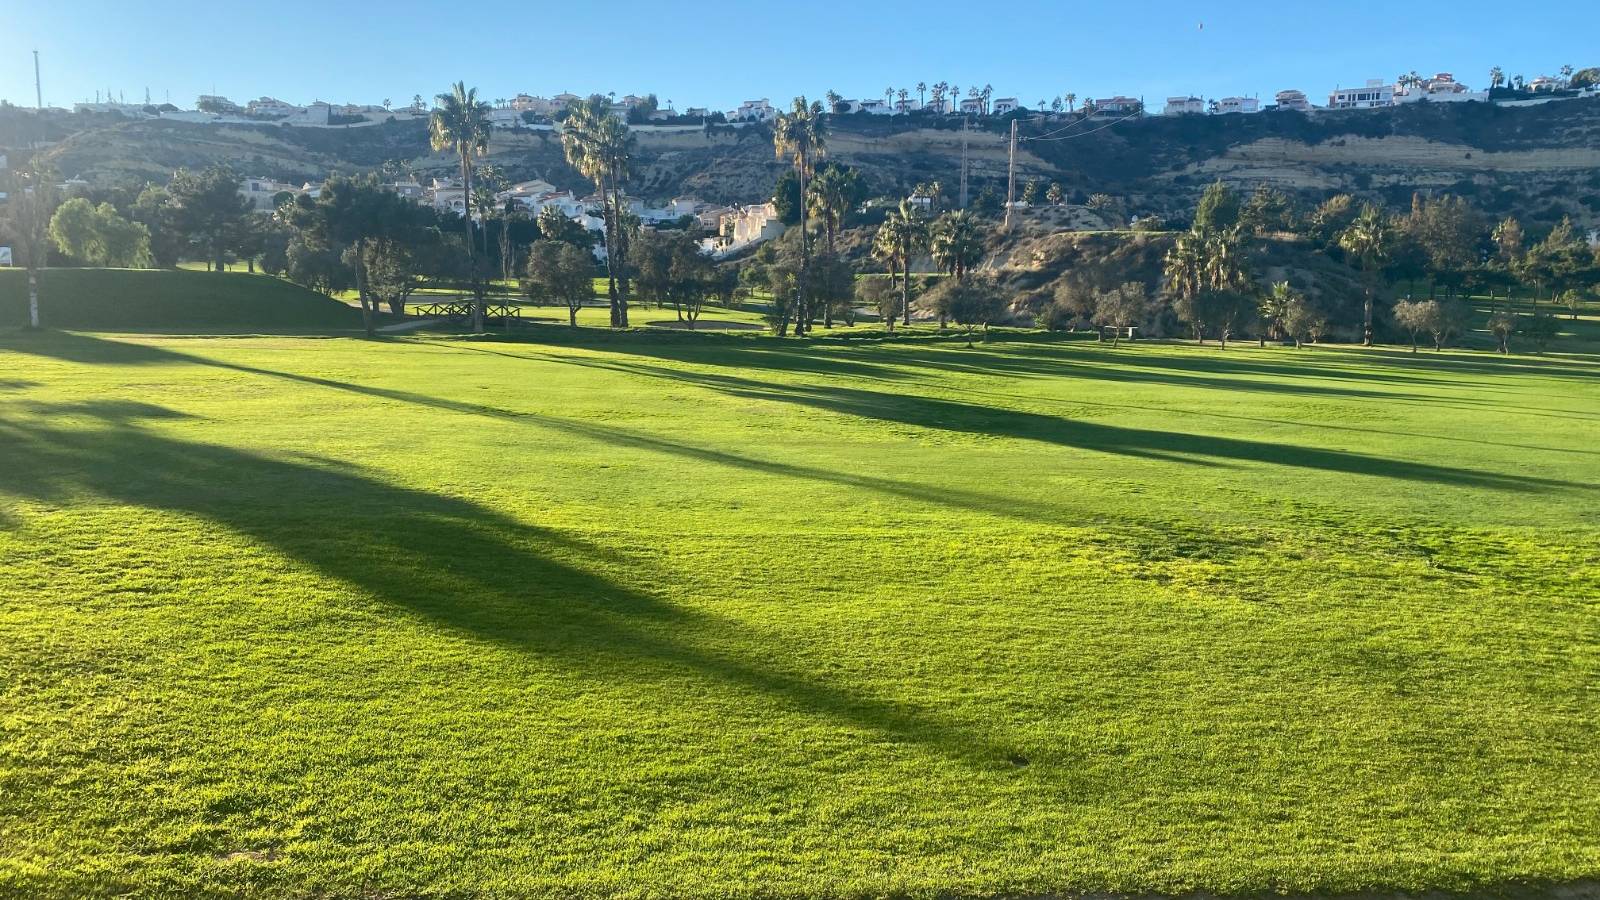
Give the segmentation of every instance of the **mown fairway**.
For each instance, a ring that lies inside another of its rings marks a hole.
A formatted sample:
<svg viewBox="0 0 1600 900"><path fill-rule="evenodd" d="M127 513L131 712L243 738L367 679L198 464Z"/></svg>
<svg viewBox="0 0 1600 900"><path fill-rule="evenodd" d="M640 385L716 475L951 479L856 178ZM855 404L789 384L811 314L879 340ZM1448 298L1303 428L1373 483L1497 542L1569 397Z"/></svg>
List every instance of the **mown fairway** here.
<svg viewBox="0 0 1600 900"><path fill-rule="evenodd" d="M755 336L569 335L550 327L541 340L0 335L0 894L12 896L960 896L1069 890L1242 892L1429 888L1497 893L1600 876L1600 363L1472 354L1100 345L1024 338L965 351L958 341L803 345Z"/></svg>

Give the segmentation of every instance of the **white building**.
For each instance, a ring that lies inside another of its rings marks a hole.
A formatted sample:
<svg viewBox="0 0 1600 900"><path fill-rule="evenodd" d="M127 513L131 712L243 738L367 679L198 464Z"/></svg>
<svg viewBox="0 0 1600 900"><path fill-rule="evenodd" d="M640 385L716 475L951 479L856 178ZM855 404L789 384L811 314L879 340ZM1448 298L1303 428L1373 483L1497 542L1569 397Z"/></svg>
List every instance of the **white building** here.
<svg viewBox="0 0 1600 900"><path fill-rule="evenodd" d="M718 224L719 236L703 241L701 245L704 252L719 257L728 255L782 235L786 229L778 217L775 205L770 202L763 204L733 208L723 214Z"/></svg>
<svg viewBox="0 0 1600 900"><path fill-rule="evenodd" d="M1259 99L1251 97L1228 97L1217 100L1214 112L1219 115L1240 114L1254 114L1260 111Z"/></svg>
<svg viewBox="0 0 1600 900"><path fill-rule="evenodd" d="M1395 106L1396 86L1379 79L1369 79L1364 86L1355 88L1337 88L1329 95L1329 109L1368 109Z"/></svg>
<svg viewBox="0 0 1600 900"><path fill-rule="evenodd" d="M1423 101L1436 102L1456 102L1487 101L1487 92L1473 92L1465 85L1456 81L1451 73L1437 73L1431 78L1423 79L1420 85L1397 86L1394 100L1397 104Z"/></svg>
<svg viewBox="0 0 1600 900"><path fill-rule="evenodd" d="M249 101L246 107L246 113L251 116L274 117L283 117L301 114L305 112L305 107L298 106L275 98L263 96L257 99Z"/></svg>
<svg viewBox="0 0 1600 900"><path fill-rule="evenodd" d="M1002 116L1015 112L1020 108L1020 104L1017 98L999 98L994 100L991 108L993 115Z"/></svg>
<svg viewBox="0 0 1600 900"><path fill-rule="evenodd" d="M982 100L978 98L967 98L961 100L959 106L961 114L974 115L980 115L984 114L984 104Z"/></svg>
<svg viewBox="0 0 1600 900"><path fill-rule="evenodd" d="M242 181L238 193L250 201L256 212L272 212L276 207L276 199L282 192L299 193L301 188L295 185L277 182L271 179L262 177L249 177Z"/></svg>
<svg viewBox="0 0 1600 900"><path fill-rule="evenodd" d="M1204 114L1207 109L1205 101L1201 98L1192 96L1185 97L1168 97L1163 114L1168 116L1185 115Z"/></svg>
<svg viewBox="0 0 1600 900"><path fill-rule="evenodd" d="M1275 99L1276 108L1280 110L1306 112L1311 111L1312 107L1306 94L1302 91L1294 89L1277 92Z"/></svg>
<svg viewBox="0 0 1600 900"><path fill-rule="evenodd" d="M768 99L764 98L760 100L746 100L736 109L729 112L726 118L731 122L765 122L770 121L776 117L777 112L770 104Z"/></svg>

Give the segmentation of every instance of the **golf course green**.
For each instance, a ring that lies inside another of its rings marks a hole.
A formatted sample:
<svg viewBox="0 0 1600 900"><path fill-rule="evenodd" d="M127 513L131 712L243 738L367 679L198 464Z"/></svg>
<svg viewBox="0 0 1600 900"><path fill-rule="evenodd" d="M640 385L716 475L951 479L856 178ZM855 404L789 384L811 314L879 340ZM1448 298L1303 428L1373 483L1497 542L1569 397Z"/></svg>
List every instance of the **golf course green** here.
<svg viewBox="0 0 1600 900"><path fill-rule="evenodd" d="M519 338L417 333L375 341L329 336L0 332L0 897L980 897L1098 893L1248 895L1420 891L1505 897L1600 878L1600 356L1142 344L1009 332L969 350L958 337L791 342L756 334L607 333L547 325Z"/></svg>

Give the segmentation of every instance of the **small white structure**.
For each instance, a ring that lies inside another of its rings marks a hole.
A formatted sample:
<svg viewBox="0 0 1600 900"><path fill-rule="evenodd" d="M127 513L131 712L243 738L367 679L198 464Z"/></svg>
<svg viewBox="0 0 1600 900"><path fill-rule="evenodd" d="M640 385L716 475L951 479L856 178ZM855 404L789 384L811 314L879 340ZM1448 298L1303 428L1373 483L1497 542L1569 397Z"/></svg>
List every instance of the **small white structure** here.
<svg viewBox="0 0 1600 900"><path fill-rule="evenodd" d="M759 100L746 100L736 109L729 112L726 118L731 122L766 122L776 118L777 112L771 105L769 99L764 98Z"/></svg>
<svg viewBox="0 0 1600 900"><path fill-rule="evenodd" d="M1306 94L1302 91L1295 89L1279 91L1275 97L1276 109L1284 111L1308 112L1312 110L1312 106Z"/></svg>
<svg viewBox="0 0 1600 900"><path fill-rule="evenodd" d="M1431 78L1423 79L1420 84L1397 87L1394 99L1397 104L1423 101L1436 102L1461 102L1486 101L1488 97L1487 92L1472 92L1467 86L1456 81L1451 73L1437 73Z"/></svg>
<svg viewBox="0 0 1600 900"><path fill-rule="evenodd" d="M1206 110L1205 101L1201 98L1193 96L1185 97L1168 97L1163 114L1168 116L1205 114Z"/></svg>
<svg viewBox="0 0 1600 900"><path fill-rule="evenodd" d="M968 115L984 115L984 102L979 98L967 98L960 101L960 113Z"/></svg>
<svg viewBox="0 0 1600 900"><path fill-rule="evenodd" d="M1214 112L1219 115L1242 114L1254 114L1260 111L1259 99L1252 97L1228 97L1217 100Z"/></svg>
<svg viewBox="0 0 1600 900"><path fill-rule="evenodd" d="M1017 98L999 98L994 100L991 109L993 115L1002 116L1015 112L1020 108L1020 104Z"/></svg>
<svg viewBox="0 0 1600 900"><path fill-rule="evenodd" d="M272 212L276 207L276 198L283 192L299 193L301 188L295 185L283 183L264 177L247 177L240 183L239 194L250 201L254 210L258 212Z"/></svg>
<svg viewBox="0 0 1600 900"><path fill-rule="evenodd" d="M246 114L253 116L280 118L304 113L305 108L272 97L264 96L257 99L249 101L246 107Z"/></svg>
<svg viewBox="0 0 1600 900"><path fill-rule="evenodd" d="M1337 88L1330 94L1328 108L1333 109L1367 109L1389 107L1395 105L1396 86L1379 79L1368 79L1364 86L1356 88Z"/></svg>
<svg viewBox="0 0 1600 900"><path fill-rule="evenodd" d="M786 228L778 218L775 204L768 202L763 204L733 208L721 216L718 236L702 242L703 251L719 258L777 237L783 234Z"/></svg>

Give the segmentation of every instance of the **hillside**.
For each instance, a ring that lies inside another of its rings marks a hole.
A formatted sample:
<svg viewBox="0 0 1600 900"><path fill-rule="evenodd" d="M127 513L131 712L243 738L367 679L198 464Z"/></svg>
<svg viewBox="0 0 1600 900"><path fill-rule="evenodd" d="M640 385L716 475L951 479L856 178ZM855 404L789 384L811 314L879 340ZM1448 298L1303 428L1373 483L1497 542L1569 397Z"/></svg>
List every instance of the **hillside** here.
<svg viewBox="0 0 1600 900"><path fill-rule="evenodd" d="M1518 109L1477 104L1417 105L1388 110L1328 114L1268 113L1252 116L1158 118L1108 127L1097 121L1074 124L1025 122L1018 166L1022 180L1058 181L1079 202L1093 192L1119 196L1130 213L1156 213L1181 220L1205 185L1219 178L1247 187L1266 182L1296 192L1308 203L1340 190L1402 205L1417 187L1464 194L1492 215L1515 214L1534 227L1570 215L1584 227L1600 227L1600 101L1574 100ZM369 170L394 161L423 176L451 172L452 160L429 150L421 122L336 130L230 127L75 119L53 125L47 155L62 174L100 184L133 187L164 178L176 167L228 162L246 172L292 181L318 179L333 171ZM718 203L749 202L766 197L780 169L765 128L717 127L639 130L632 191L655 199L688 193ZM831 118L830 157L861 169L874 193L891 194L937 179L953 194L959 181L963 139L959 122L915 115L890 119L865 116ZM583 181L565 162L553 132L497 132L487 161L515 179L541 177L563 187L584 189ZM1005 191L1008 122L994 120L966 136L972 193ZM18 123L0 120L0 145L18 143Z"/></svg>
<svg viewBox="0 0 1600 900"><path fill-rule="evenodd" d="M198 328L227 332L290 330L360 327L359 313L347 305L274 277L236 273L210 273L176 270L54 269L42 272L41 303L43 324L56 328L92 330ZM0 270L0 327L16 327L27 323L26 279L22 270Z"/></svg>

